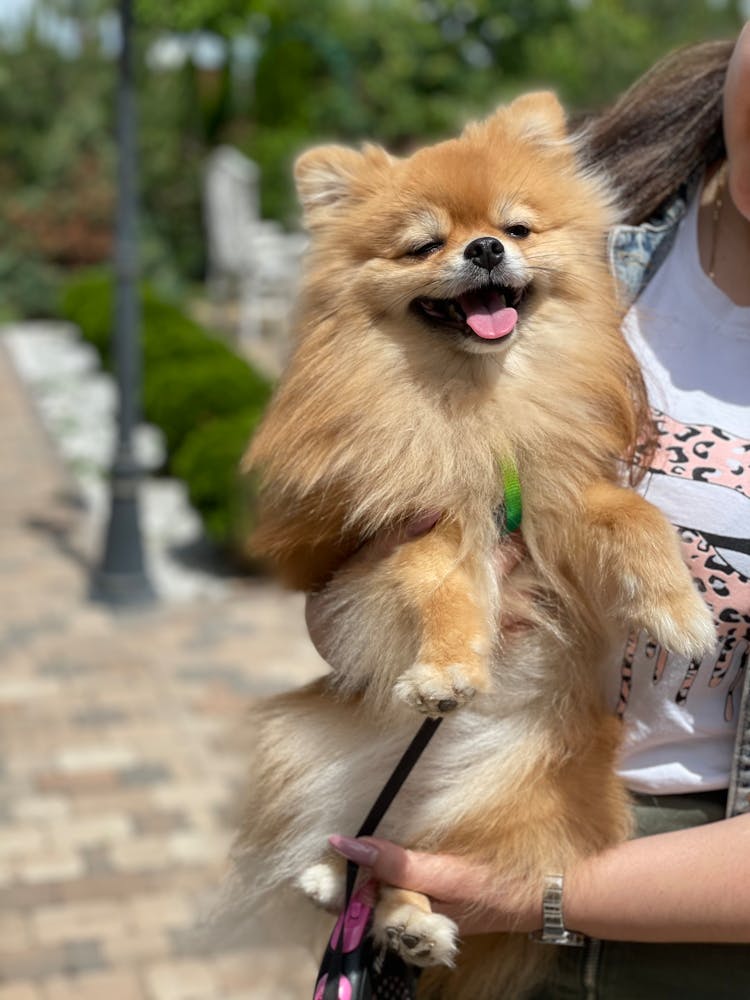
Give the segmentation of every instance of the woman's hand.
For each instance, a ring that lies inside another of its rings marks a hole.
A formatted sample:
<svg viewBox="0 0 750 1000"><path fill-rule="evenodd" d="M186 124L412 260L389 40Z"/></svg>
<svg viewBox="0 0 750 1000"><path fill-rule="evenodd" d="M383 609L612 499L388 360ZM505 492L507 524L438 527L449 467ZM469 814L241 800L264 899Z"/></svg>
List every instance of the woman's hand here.
<svg viewBox="0 0 750 1000"><path fill-rule="evenodd" d="M456 856L444 854L431 854L408 850L388 841L372 837L358 839L335 836L329 838L332 847L345 857L369 868L377 881L423 893L429 897L434 911L448 916L456 922L462 935L505 931L526 932L538 930L542 923L542 895L540 887L529 885L519 880L503 879L486 867Z"/></svg>
<svg viewBox="0 0 750 1000"><path fill-rule="evenodd" d="M750 813L691 828L625 841L577 863L565 873L563 911L567 928L596 938L646 942L717 942L750 944ZM346 838L335 836L329 842L339 853L372 870L375 879L423 893L434 900L434 909L455 919L462 934L536 930L541 924L541 890L518 880L504 879L481 867L456 856L409 851L378 838Z"/></svg>

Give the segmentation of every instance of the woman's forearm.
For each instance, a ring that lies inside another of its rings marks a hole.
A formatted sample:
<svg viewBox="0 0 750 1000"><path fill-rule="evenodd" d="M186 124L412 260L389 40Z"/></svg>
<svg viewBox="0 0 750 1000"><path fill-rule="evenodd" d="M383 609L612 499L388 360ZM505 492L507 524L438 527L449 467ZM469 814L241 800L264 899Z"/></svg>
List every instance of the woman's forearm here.
<svg viewBox="0 0 750 1000"><path fill-rule="evenodd" d="M563 904L565 925L593 937L648 942L750 942L750 814L680 831L646 837L624 843L593 857L566 874Z"/></svg>
<svg viewBox="0 0 750 1000"><path fill-rule="evenodd" d="M728 820L626 842L584 861L564 873L563 915L567 927L593 937L644 942L750 942L750 814ZM378 881L424 893L431 898L434 909L456 920L462 935L503 931L535 931L541 926L542 898L517 879L501 877L489 869L459 857L411 851L379 838L356 839L332 837L332 847L370 870Z"/></svg>

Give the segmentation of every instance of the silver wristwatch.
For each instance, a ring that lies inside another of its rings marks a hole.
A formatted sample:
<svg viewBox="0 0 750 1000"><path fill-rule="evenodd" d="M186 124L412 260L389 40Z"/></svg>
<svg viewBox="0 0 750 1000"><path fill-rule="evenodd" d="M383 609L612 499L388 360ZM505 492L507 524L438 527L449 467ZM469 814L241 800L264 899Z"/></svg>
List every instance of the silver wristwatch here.
<svg viewBox="0 0 750 1000"><path fill-rule="evenodd" d="M563 876L559 874L544 876L543 901L543 923L542 930L529 935L535 940L543 943L570 946L580 946L584 944L586 939L584 935L568 930L564 927L562 908L563 884Z"/></svg>

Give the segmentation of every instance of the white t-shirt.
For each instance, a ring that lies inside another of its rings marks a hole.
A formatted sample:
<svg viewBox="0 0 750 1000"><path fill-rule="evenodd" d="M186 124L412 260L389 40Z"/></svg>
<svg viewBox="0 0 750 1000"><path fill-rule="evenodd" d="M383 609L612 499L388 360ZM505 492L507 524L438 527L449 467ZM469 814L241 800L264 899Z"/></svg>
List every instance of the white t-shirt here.
<svg viewBox="0 0 750 1000"><path fill-rule="evenodd" d="M698 664L663 650L644 634L631 636L624 657L607 672L608 698L626 725L620 772L631 790L660 794L727 788L743 679L750 648L750 308L737 307L713 283L700 266L697 238L697 198L684 216L668 257L626 317L624 331L642 366L659 433L659 449L640 489L678 528L688 564L717 621L718 651Z"/></svg>

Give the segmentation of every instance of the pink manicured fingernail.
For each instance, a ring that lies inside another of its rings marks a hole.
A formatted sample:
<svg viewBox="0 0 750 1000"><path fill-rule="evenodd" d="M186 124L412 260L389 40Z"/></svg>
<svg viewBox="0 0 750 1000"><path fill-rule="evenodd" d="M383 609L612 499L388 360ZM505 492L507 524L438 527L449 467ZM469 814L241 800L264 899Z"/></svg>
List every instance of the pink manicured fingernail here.
<svg viewBox="0 0 750 1000"><path fill-rule="evenodd" d="M346 858L358 864L370 867L376 863L379 851L373 846L353 838L337 835L332 835L327 839L335 850Z"/></svg>

